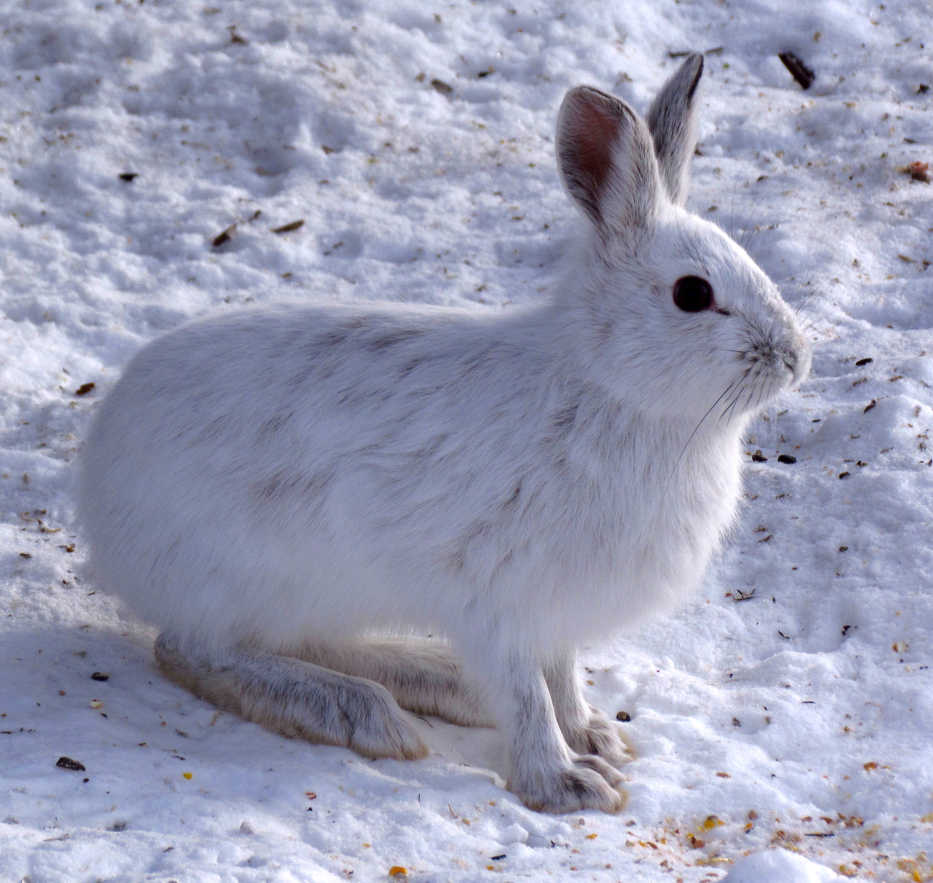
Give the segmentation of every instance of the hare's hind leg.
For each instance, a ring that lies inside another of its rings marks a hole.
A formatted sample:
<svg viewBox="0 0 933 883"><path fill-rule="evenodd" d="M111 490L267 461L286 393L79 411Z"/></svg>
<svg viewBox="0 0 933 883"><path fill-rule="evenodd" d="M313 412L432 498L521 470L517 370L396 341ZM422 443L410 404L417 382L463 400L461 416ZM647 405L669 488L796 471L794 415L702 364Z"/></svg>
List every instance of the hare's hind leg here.
<svg viewBox="0 0 933 883"><path fill-rule="evenodd" d="M597 755L617 768L634 757L634 750L625 737L619 724L611 720L602 712L587 702L583 695L581 682L575 670L576 657L573 651L567 650L556 653L546 666L544 671L559 726L564 737L571 748L579 753Z"/></svg>
<svg viewBox="0 0 933 883"><path fill-rule="evenodd" d="M464 679L461 665L445 645L434 641L409 639L387 640L337 644L309 644L298 649L295 655L314 664L377 682L385 686L401 706L418 714L437 716L454 723L466 726L495 726L494 718L483 707L479 691Z"/></svg>
<svg viewBox="0 0 933 883"><path fill-rule="evenodd" d="M305 661L271 653L235 647L214 651L183 642L170 632L163 632L155 642L155 657L163 673L198 696L275 731L316 742L348 747L365 756L411 759L423 756L428 752L410 717L402 710L384 687L367 679L345 675Z"/></svg>

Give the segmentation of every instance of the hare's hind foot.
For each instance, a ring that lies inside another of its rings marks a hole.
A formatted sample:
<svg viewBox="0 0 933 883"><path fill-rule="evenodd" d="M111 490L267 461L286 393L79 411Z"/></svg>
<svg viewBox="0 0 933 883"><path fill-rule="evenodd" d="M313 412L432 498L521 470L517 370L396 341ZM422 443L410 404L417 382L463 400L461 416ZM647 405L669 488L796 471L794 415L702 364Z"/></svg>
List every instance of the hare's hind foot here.
<svg viewBox="0 0 933 883"><path fill-rule="evenodd" d="M214 651L186 646L171 633L163 632L155 642L155 657L164 674L199 697L285 735L350 748L365 756L410 759L426 756L427 750L413 722L383 686L365 678L349 676L309 662L266 652L235 648Z"/></svg>
<svg viewBox="0 0 933 883"><path fill-rule="evenodd" d="M420 715L433 715L463 726L495 726L495 720L484 708L479 692L463 676L461 664L445 645L436 641L409 639L386 639L337 644L310 643L294 651L296 656L314 664L380 683L388 689L400 706Z"/></svg>

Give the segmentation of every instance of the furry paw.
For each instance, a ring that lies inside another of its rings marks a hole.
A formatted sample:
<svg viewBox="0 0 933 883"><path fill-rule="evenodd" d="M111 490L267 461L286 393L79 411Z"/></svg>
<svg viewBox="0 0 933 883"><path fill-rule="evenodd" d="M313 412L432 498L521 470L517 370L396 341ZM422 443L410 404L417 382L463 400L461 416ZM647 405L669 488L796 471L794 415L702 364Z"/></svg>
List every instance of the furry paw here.
<svg viewBox="0 0 933 883"><path fill-rule="evenodd" d="M318 720L320 697L310 690L304 702L293 706L293 723L298 735L313 741L322 741L347 747L365 756L375 758L418 759L429 753L417 730L411 717L401 709L389 693L380 685L359 680L352 689L336 689L332 698L331 713L327 714L323 733ZM311 706L306 727L302 705Z"/></svg>
<svg viewBox="0 0 933 883"><path fill-rule="evenodd" d="M428 754L428 749L422 740L410 716L400 708L386 690L385 696L374 702L364 714L350 728L348 746L359 753L371 757L390 757L409 760L423 757Z"/></svg>
<svg viewBox="0 0 933 883"><path fill-rule="evenodd" d="M587 767L598 773L606 780L609 785L618 790L624 778L617 768L599 756L590 754L575 757L575 764L582 766Z"/></svg>
<svg viewBox="0 0 933 883"><path fill-rule="evenodd" d="M615 767L619 767L633 759L634 751L626 739L620 726L597 709L590 707L590 716L587 722L565 736L568 744L573 751L585 755L596 755Z"/></svg>
<svg viewBox="0 0 933 883"><path fill-rule="evenodd" d="M617 813L625 806L626 794L620 789L621 775L600 758L593 756L575 757L569 765L549 775L538 773L527 784L520 781L510 782L508 786L530 809L558 814L593 809L609 813Z"/></svg>

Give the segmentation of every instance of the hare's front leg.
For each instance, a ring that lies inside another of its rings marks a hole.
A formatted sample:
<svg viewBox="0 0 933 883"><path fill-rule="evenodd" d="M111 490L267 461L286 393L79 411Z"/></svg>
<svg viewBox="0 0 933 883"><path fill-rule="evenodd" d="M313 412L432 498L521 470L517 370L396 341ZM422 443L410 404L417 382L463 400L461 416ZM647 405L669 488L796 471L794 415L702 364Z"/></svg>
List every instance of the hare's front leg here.
<svg viewBox="0 0 933 883"><path fill-rule="evenodd" d="M199 697L285 735L303 738L310 741L348 747L366 756L412 759L427 755L427 750L412 720L399 706L383 686L363 678L349 676L295 658L238 647L215 649L182 639L170 632L163 632L154 643L156 660L164 674Z"/></svg>
<svg viewBox="0 0 933 883"><path fill-rule="evenodd" d="M581 681L575 669L576 656L572 650L563 650L554 655L545 667L544 671L559 727L569 746L576 752L597 755L616 767L631 759L634 753L625 740L620 726L586 701L583 695Z"/></svg>
<svg viewBox="0 0 933 883"><path fill-rule="evenodd" d="M513 649L501 650L474 644L468 651L467 662L474 671L482 673L490 708L510 746L510 773L508 786L529 808L557 813L572 812L587 809L617 812L625 805L625 794L619 788L622 776L605 760L591 754L579 754L571 750L561 733L542 668L533 658Z"/></svg>

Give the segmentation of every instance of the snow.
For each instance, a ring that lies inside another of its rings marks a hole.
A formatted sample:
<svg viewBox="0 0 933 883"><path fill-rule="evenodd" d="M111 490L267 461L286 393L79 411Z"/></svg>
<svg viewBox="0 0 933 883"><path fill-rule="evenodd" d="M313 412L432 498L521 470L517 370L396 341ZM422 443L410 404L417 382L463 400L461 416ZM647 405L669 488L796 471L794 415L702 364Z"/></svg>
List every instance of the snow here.
<svg viewBox="0 0 933 883"><path fill-rule="evenodd" d="M845 878L826 867L807 860L800 856L782 849L776 849L771 851L756 853L746 858L741 859L723 879L724 883L753 883L789 881L796 883L831 883L831 881L841 881Z"/></svg>
<svg viewBox="0 0 933 883"><path fill-rule="evenodd" d="M933 306L931 186L904 173L909 162L931 162L929 8L923 0L721 3L581 0L569 6L397 1L190 4L49 0L5 5L0 30L0 666L0 879L384 880L395 865L417 880L541 879L730 881L933 880L933 575ZM811 378L756 420L747 443L746 502L735 534L686 610L583 652L590 700L610 712L626 711L637 757L625 770L630 803L620 815L547 816L531 812L504 789L504 748L496 732L423 721L431 756L421 762L368 761L341 749L291 742L201 703L158 676L151 658L152 633L83 578L70 470L94 407L139 345L188 318L256 301L381 298L499 309L534 299L554 280L575 217L557 182L552 135L556 108L565 89L582 81L613 90L642 109L687 48L708 51L690 205L743 242L804 319L816 347ZM804 93L776 56L793 50L817 73ZM55 766L61 755L80 761L83 772ZM236 223L226 244L211 241ZM270 230L303 219L291 233Z"/></svg>

